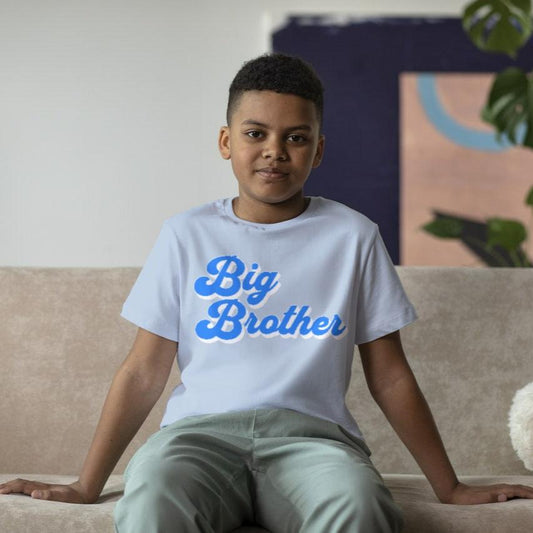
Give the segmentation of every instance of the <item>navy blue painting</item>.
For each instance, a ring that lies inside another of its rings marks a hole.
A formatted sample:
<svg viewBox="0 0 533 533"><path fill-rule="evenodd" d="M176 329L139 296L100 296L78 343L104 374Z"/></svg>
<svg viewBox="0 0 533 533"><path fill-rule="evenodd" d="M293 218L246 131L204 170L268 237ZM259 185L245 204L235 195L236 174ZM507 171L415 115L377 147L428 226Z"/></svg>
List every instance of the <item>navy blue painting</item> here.
<svg viewBox="0 0 533 533"><path fill-rule="evenodd" d="M512 64L528 69L532 67L533 46L531 42L521 51L516 62L502 55L484 53L475 48L464 33L459 18L385 18L356 20L340 25L328 22L326 17L289 17L285 26L272 35L272 50L298 55L314 65L326 88L326 106L324 120L324 132L326 136L326 153L322 165L312 173L306 189L307 194L324 196L344 203L363 213L379 224L381 232L394 263L398 265L400 256L399 233L400 183L399 130L399 75L403 72L435 73L442 72L496 72ZM432 78L421 78L420 90L430 99ZM459 138L461 131L452 133ZM446 128L446 120L440 122Z"/></svg>

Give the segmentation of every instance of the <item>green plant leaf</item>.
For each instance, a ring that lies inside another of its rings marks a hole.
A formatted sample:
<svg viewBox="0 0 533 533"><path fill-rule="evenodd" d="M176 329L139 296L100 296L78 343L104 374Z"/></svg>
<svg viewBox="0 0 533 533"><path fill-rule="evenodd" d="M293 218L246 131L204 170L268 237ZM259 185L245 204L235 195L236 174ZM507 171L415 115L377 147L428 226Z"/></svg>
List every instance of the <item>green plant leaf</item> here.
<svg viewBox="0 0 533 533"><path fill-rule="evenodd" d="M533 28L531 13L531 0L476 0L466 6L463 12L462 20L463 28L475 45L482 50L491 52L504 53L512 57L516 56L517 51L524 45L532 34Z"/></svg>
<svg viewBox="0 0 533 533"><path fill-rule="evenodd" d="M440 217L423 226L422 229L435 237L453 239L451 238L459 238L463 230L463 225L458 221L454 219L444 217Z"/></svg>
<svg viewBox="0 0 533 533"><path fill-rule="evenodd" d="M529 127L527 129L526 135L522 145L528 146L533 148L533 72L530 72L527 76L528 80L527 93L527 107Z"/></svg>
<svg viewBox="0 0 533 533"><path fill-rule="evenodd" d="M517 250L521 244L527 237L527 232L524 226L520 221L508 220L497 218L493 218L488 220L487 219L488 235L488 240L487 244L489 248L498 245L510 252Z"/></svg>
<svg viewBox="0 0 533 533"><path fill-rule="evenodd" d="M520 144L533 148L533 73L527 74L517 67L509 67L496 76L490 90L487 102L481 114L483 119L495 127L499 136L506 135L513 144Z"/></svg>
<svg viewBox="0 0 533 533"><path fill-rule="evenodd" d="M533 188L532 186L528 193L525 201L526 205L531 206L533 207Z"/></svg>

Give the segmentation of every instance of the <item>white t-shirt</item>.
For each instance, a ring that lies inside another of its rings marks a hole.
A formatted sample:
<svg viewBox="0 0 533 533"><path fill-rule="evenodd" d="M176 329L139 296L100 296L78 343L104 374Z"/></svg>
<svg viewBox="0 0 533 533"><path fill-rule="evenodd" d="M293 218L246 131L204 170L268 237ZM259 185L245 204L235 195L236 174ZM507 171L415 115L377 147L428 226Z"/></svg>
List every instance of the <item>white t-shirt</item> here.
<svg viewBox="0 0 533 533"><path fill-rule="evenodd" d="M140 327L166 338L179 342L178 359L182 382L172 393L161 425L165 426L187 416L264 408L287 408L335 422L358 437L363 436L345 404L345 395L350 379L354 345L371 341L401 328L416 319L416 313L407 298L375 224L361 214L339 203L313 196L306 210L297 218L274 224L259 224L240 219L234 214L231 199L219 200L182 213L167 220L123 308L122 316Z"/></svg>

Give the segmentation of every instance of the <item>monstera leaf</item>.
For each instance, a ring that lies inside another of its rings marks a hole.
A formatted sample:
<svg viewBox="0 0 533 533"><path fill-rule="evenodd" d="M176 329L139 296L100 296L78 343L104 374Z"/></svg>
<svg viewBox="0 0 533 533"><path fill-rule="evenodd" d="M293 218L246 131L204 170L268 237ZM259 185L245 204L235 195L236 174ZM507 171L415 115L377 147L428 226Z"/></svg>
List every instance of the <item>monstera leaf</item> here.
<svg viewBox="0 0 533 533"><path fill-rule="evenodd" d="M533 265L522 246L527 238L527 231L523 224L518 221L493 217L485 222L436 210L434 210L434 220L422 227L424 231L436 237L446 239L456 239L488 265L494 267L533 267ZM526 196L526 204L533 200L533 187Z"/></svg>
<svg viewBox="0 0 533 533"><path fill-rule="evenodd" d="M533 186L529 191L526 197L525 204L526 202L526 205L533 207Z"/></svg>
<svg viewBox="0 0 533 533"><path fill-rule="evenodd" d="M482 116L485 121L495 126L499 135L505 135L514 144L521 144L533 148L533 80L532 73L526 74L521 69L514 67L509 67L496 76L490 91L487 103L482 112Z"/></svg>
<svg viewBox="0 0 533 533"><path fill-rule="evenodd" d="M522 223L517 221L509 220L505 220L498 218L492 218L487 221L488 231L488 246L491 247L498 245L511 252L517 249L527 238L527 232Z"/></svg>
<svg viewBox="0 0 533 533"><path fill-rule="evenodd" d="M514 58L517 51L528 39L532 32L531 7L531 0L477 0L467 5L463 13L463 28L477 47L485 51L505 53Z"/></svg>
<svg viewBox="0 0 533 533"><path fill-rule="evenodd" d="M443 216L435 218L433 221L423 226L423 230L436 237L450 239L460 238L463 230L463 225L458 219Z"/></svg>

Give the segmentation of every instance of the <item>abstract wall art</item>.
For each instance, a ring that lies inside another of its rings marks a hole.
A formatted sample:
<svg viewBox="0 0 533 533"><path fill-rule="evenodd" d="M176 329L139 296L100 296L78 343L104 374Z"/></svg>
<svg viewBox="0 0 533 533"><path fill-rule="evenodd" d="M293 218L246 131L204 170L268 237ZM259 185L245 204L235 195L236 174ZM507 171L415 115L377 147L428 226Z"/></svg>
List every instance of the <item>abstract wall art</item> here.
<svg viewBox="0 0 533 533"><path fill-rule="evenodd" d="M481 266L487 263L475 241L485 219L492 217L515 219L531 226L531 210L524 205L524 197L533 184L533 150L515 147L497 139L491 127L482 122L480 115L494 74L511 63L507 57L479 52L463 32L459 18L367 18L289 17L284 25L272 34L272 49L301 56L315 66L326 87L324 130L326 137L326 155L321 166L313 173L307 188L308 194L323 195L340 201L362 212L377 222L395 264L416 265L456 265ZM437 214L455 216L472 228L472 243L437 239L420 228ZM521 51L514 65L530 70L533 45L532 41Z"/></svg>

